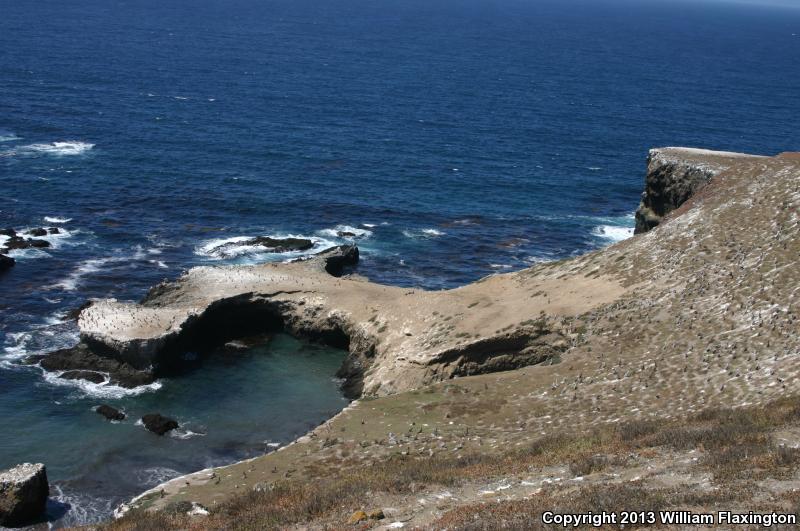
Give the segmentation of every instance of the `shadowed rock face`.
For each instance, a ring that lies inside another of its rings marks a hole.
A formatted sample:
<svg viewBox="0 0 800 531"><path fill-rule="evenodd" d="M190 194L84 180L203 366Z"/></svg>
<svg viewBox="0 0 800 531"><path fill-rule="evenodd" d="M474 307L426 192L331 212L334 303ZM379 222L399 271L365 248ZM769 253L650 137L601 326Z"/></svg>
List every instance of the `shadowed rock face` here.
<svg viewBox="0 0 800 531"><path fill-rule="evenodd" d="M679 207L702 188L713 178L734 165L748 159L757 159L761 157L736 153L683 148L660 148L649 151L647 174L645 180L645 188L640 205L636 212L636 234L647 232L660 224L664 216Z"/></svg>
<svg viewBox="0 0 800 531"><path fill-rule="evenodd" d="M35 523L43 518L49 491L49 487L44 464L31 464L27 463L0 473L0 526L19 527Z"/></svg>

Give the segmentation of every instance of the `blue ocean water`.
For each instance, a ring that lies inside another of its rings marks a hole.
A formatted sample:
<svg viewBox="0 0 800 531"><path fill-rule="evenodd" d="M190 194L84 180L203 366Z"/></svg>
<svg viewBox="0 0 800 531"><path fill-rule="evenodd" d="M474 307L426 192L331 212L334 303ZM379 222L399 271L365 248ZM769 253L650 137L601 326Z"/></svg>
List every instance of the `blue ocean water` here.
<svg viewBox="0 0 800 531"><path fill-rule="evenodd" d="M195 265L285 260L293 255L210 252L215 242L260 235L301 235L317 239L317 249L346 241L337 232L354 232L364 258L357 272L379 282L436 289L454 287L490 274L589 251L627 236L641 191L647 150L654 146L681 145L769 154L798 149L797 100L800 93L800 9L723 2L619 0L338 0L120 1L96 0L19 2L0 0L0 227L61 226L50 250L18 252L16 268L0 278L0 418L18 419L0 438L0 469L24 458L20 448L38 448L29 459L44 455L64 500L74 500L66 521L76 522L107 515L107 506L148 483L134 481L106 497L108 478L158 467L184 472L214 453L214 443L198 443L191 458L176 448L151 446L144 457L109 463L108 455L130 452L120 427L99 422L89 408L104 397L99 389L58 386L35 370L14 365L18 357L74 343L76 331L63 315L90 297L140 298L149 286ZM291 342L227 369L262 375L264 383L236 399L249 404L271 395L276 405L287 408L308 402L276 383L268 359L291 365L297 377L327 366L330 379L341 354L327 351L307 356L312 346ZM215 394L196 396L190 386L171 381L138 396L112 397L138 413L154 399L166 413L192 401L203 404L208 416L194 420L213 434L228 405ZM232 441L289 440L297 428L279 423L262 423L259 407L246 407L250 428L219 426ZM333 384L307 388L316 398L304 413L310 423L343 404ZM78 467L68 467L70 452L59 452L65 436L94 449ZM188 375L212 390L232 375L220 370ZM183 385L181 393L167 394L169 385ZM25 430L26 418L40 427Z"/></svg>

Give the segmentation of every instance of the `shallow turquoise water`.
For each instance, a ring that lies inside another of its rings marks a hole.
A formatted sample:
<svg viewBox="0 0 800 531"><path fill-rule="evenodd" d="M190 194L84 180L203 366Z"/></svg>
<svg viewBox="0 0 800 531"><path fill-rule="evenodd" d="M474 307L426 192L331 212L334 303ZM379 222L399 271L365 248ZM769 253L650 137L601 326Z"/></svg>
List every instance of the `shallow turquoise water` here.
<svg viewBox="0 0 800 531"><path fill-rule="evenodd" d="M0 371L0 415L6 427L5 436L0 439L0 468L25 461L46 462L55 498L71 506L62 523L85 522L107 517L117 504L158 483L177 475L258 455L290 441L339 411L347 402L338 390L338 382L333 376L343 359L345 353L330 348L304 343L285 335L276 335L268 345L244 353L208 358L198 367L180 377L163 380L159 389L132 396L121 396L113 392L102 398L101 388L94 388L94 397L75 384L53 385L42 381L39 371L31 368ZM158 437L136 422L143 414L158 412L177 419L182 427L168 436ZM110 423L92 409L102 402L124 410L129 417L121 423ZM54 517L60 516L67 507L54 503L50 510Z"/></svg>

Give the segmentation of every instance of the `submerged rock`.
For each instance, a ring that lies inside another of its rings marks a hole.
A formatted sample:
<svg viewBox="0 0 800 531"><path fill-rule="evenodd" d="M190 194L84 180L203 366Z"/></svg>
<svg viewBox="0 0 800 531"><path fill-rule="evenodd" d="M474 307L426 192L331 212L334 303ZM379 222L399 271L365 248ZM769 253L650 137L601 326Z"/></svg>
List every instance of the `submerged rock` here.
<svg viewBox="0 0 800 531"><path fill-rule="evenodd" d="M98 414L103 415L106 419L110 420L121 421L125 419L126 415L122 412L110 406L104 404L99 406L95 410Z"/></svg>
<svg viewBox="0 0 800 531"><path fill-rule="evenodd" d="M49 486L44 465L26 463L0 473L0 526L19 527L35 523L43 517L49 492Z"/></svg>
<svg viewBox="0 0 800 531"><path fill-rule="evenodd" d="M161 436L172 430L177 429L180 425L174 419L162 416L161 414L156 413L154 414L150 414L144 415L141 419L146 429Z"/></svg>
<svg viewBox="0 0 800 531"><path fill-rule="evenodd" d="M0 273L8 270L14 266L16 262L13 258L0 254Z"/></svg>

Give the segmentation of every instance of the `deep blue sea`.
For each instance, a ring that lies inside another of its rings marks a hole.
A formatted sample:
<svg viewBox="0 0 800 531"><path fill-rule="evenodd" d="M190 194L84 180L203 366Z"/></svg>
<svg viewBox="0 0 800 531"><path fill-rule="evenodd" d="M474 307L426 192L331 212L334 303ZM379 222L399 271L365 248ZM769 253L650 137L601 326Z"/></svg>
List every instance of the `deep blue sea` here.
<svg viewBox="0 0 800 531"><path fill-rule="evenodd" d="M642 187L648 148L679 145L770 154L800 149L800 9L706 1L543 0L74 0L0 1L0 228L61 227L49 250L15 252L17 266L0 280L0 469L25 461L45 461L54 485L51 515L58 525L105 519L115 504L171 476L253 455L290 440L345 405L333 376L343 354L280 336L238 360L209 361L202 369L132 393L102 385L76 385L15 363L20 357L75 343L78 333L64 313L92 297L140 298L150 285L197 265L261 262L295 257L235 250L224 255L210 251L216 243L247 236L296 235L314 238L316 251L344 241L337 232L353 232L364 257L357 272L379 282L432 289L452 288L490 274L578 254L629 236ZM161 440L134 423L136 417L153 410L178 417L186 429ZM110 425L91 410L101 401L125 408L131 420Z"/></svg>

